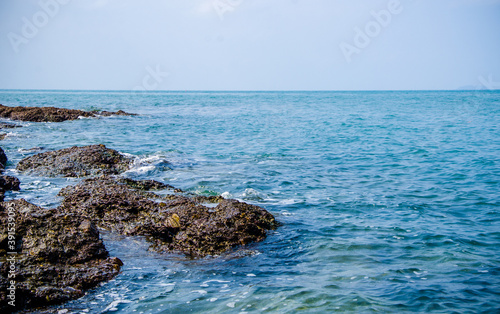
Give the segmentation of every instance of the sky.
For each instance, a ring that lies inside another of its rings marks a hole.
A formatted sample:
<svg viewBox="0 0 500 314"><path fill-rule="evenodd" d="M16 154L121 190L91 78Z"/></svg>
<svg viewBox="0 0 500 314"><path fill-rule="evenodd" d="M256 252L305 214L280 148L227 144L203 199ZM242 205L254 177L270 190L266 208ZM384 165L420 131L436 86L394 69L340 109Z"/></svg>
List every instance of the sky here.
<svg viewBox="0 0 500 314"><path fill-rule="evenodd" d="M483 87L500 89L500 0L232 0L0 0L0 89L121 90L432 90Z"/></svg>

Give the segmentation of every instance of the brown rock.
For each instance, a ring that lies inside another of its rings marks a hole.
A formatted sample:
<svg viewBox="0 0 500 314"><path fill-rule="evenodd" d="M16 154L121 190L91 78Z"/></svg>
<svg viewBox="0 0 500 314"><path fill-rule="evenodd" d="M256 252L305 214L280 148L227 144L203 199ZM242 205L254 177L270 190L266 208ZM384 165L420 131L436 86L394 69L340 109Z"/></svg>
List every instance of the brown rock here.
<svg viewBox="0 0 500 314"><path fill-rule="evenodd" d="M0 105L0 117L7 118L14 120L36 122L60 122L68 120L75 120L81 117L91 117L117 115L133 115L120 110L119 112L97 111L93 112L71 109L48 107L26 107L22 106L12 107Z"/></svg>
<svg viewBox="0 0 500 314"><path fill-rule="evenodd" d="M33 174L45 176L54 176L77 177L104 174L117 174L128 170L131 159L121 154L115 150L106 148L103 144L99 145L94 145L79 147L75 146L70 148L60 150L41 153L25 158L18 163L16 169L20 171L27 171Z"/></svg>
<svg viewBox="0 0 500 314"><path fill-rule="evenodd" d="M140 181L132 184L108 177L86 179L75 186L70 186L62 190L58 195L64 197L59 211L84 216L91 220L100 227L126 235L145 235L153 244L152 249L163 252L180 252L195 256L201 256L219 254L236 246L263 240L266 236L267 231L275 228L277 224L273 216L263 208L233 200L214 198L210 200L219 203L214 207L208 207L198 202L204 198L192 198L181 195L169 195L163 198L155 194L138 190L131 186L142 186Z"/></svg>
<svg viewBox="0 0 500 314"><path fill-rule="evenodd" d="M20 188L20 182L18 178L11 176L1 175L0 178L0 202L4 202L4 196L6 191L11 190L18 191Z"/></svg>
<svg viewBox="0 0 500 314"><path fill-rule="evenodd" d="M64 214L59 213L55 210L46 210L21 199L0 204L0 277L0 312L6 312L60 303L83 296L86 290L93 288L102 282L110 279L117 275L122 264L117 258L109 258L98 231L94 224L89 220L78 215ZM15 308L9 305L9 288L11 280L15 281ZM9 239L10 234L15 235Z"/></svg>

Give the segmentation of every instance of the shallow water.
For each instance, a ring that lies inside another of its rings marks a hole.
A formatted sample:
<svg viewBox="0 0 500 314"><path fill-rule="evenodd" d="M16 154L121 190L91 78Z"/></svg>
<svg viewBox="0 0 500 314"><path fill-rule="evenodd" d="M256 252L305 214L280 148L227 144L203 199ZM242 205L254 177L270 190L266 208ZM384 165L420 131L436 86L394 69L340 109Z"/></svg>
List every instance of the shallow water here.
<svg viewBox="0 0 500 314"><path fill-rule="evenodd" d="M500 117L500 93L484 91L456 92L153 92L143 93L109 92L0 91L0 103L6 105L52 106L83 109L123 110L141 115L78 120L59 123L22 123L23 128L3 130L9 134L1 143L10 160L7 172L18 176L22 182L22 191L7 194L7 198L23 198L46 207L57 206L60 200L55 196L61 187L77 183L77 179L43 178L20 174L13 170L20 159L37 152L74 146L99 143L137 157L134 168L123 175L133 178L153 178L185 190L204 195L222 194L264 207L274 214L283 225L265 240L220 256L193 260L179 255L162 255L147 251L148 243L140 238L126 238L107 233L102 234L111 255L119 257L125 264L120 275L82 298L55 308L77 313L130 312L145 313L300 311L315 312L500 312Z"/></svg>

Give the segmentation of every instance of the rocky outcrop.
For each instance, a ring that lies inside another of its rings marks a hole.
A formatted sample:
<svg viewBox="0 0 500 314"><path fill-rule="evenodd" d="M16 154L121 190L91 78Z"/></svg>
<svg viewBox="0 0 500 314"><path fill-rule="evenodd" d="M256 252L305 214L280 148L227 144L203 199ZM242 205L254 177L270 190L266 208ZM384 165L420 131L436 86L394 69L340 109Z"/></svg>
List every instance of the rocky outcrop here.
<svg viewBox="0 0 500 314"><path fill-rule="evenodd" d="M115 150L109 149L102 145L94 145L79 147L75 146L70 148L60 150L41 153L25 158L19 162L16 168L17 170L43 176L51 176L80 177L92 175L109 174L118 174L127 170L132 160Z"/></svg>
<svg viewBox="0 0 500 314"><path fill-rule="evenodd" d="M120 115L124 116L133 115L120 110L116 112L102 111L91 111L93 112L79 110L50 107L26 107L22 106L12 107L0 105L0 117L21 121L40 122L60 122L68 120L75 120L81 117L94 117L103 116Z"/></svg>
<svg viewBox="0 0 500 314"><path fill-rule="evenodd" d="M131 180L125 181L108 177L86 179L75 186L70 186L62 190L58 195L64 197L59 210L66 213L80 215L93 221L97 226L126 235L140 235L145 236L153 243L152 249L163 252L180 252L194 256L201 256L218 254L237 246L264 239L268 230L275 228L277 224L273 216L263 208L233 200L228 200L218 197L205 198L201 197L190 198L186 196L173 194L162 197L140 189L153 185L161 189L161 183L156 183ZM204 203L217 202L211 206L204 206ZM172 188L167 185L163 188Z"/></svg>
<svg viewBox="0 0 500 314"><path fill-rule="evenodd" d="M7 313L12 311L60 303L83 296L86 290L96 287L99 283L109 280L118 274L122 263L118 258L110 258L108 253L102 241L99 237L99 231L90 219L74 214L60 213L56 210L45 210L22 199L0 203L0 312ZM15 300L15 307L8 303Z"/></svg>

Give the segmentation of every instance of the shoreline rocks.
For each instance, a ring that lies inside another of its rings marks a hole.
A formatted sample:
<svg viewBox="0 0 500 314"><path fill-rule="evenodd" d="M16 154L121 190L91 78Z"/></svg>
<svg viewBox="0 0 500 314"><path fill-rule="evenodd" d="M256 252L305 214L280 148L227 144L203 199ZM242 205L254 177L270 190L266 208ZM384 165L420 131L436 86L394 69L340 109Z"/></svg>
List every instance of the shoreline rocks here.
<svg viewBox="0 0 500 314"><path fill-rule="evenodd" d="M20 182L18 178L12 176L2 175L1 174L4 170L6 166L8 159L5 153L1 147L0 148L0 202L3 202L5 192L9 190L18 191L19 191L20 187Z"/></svg>
<svg viewBox="0 0 500 314"><path fill-rule="evenodd" d="M56 176L73 177L80 177L92 175L109 174L118 174L128 170L132 160L115 150L106 148L106 145L92 145L80 147L76 146L69 148L41 153L25 158L18 163L16 169L20 171L38 175L52 177Z"/></svg>
<svg viewBox="0 0 500 314"><path fill-rule="evenodd" d="M92 219L97 226L112 231L125 235L138 235L145 236L153 244L151 248L156 251L182 253L196 257L219 254L239 245L243 245L263 240L266 236L267 231L277 228L277 223L272 215L262 208L237 201L218 198L189 197L184 195L168 195L164 197L142 190L143 182L127 179L127 183L111 177L104 177L86 179L75 186L68 186L60 191L59 196L64 197L59 210L69 214L75 214ZM218 205L207 207L202 204L214 202ZM152 185L150 181L146 186Z"/></svg>
<svg viewBox="0 0 500 314"><path fill-rule="evenodd" d="M27 107L21 106L13 107L5 106L0 104L0 117L19 121L40 122L61 122L69 120L75 120L83 117L114 116L112 115L128 116L135 115L120 110L116 112L102 111L84 111L80 110L51 107Z"/></svg>
<svg viewBox="0 0 500 314"><path fill-rule="evenodd" d="M57 304L84 296L86 290L93 288L102 282L110 280L119 273L122 263L118 258L110 258L109 254L100 238L98 229L90 220L80 216L60 213L56 209L46 210L21 199L0 203L0 312L7 312ZM8 304L10 300L8 294L12 279L15 284L15 308ZM15 228L15 239L9 238L9 228Z"/></svg>
<svg viewBox="0 0 500 314"><path fill-rule="evenodd" d="M123 264L117 257L110 257L100 237L98 228L128 236L144 236L151 244L150 249L162 253L181 253L195 258L224 253L239 246L264 240L268 231L275 229L278 225L273 215L261 207L217 196L189 195L167 184L152 180L135 180L116 176L130 168L133 159L101 144L44 152L25 158L18 163L16 170L42 176L89 177L72 186L65 187L57 194L62 198L61 205L54 209L44 209L22 199L4 202L2 193L8 189L14 190L19 189L19 179L8 176L0 176L0 312L13 311L8 305L9 273L12 269L9 258L15 255L16 304L21 305L14 310L30 309L58 304L83 296L85 291L113 278L118 274ZM13 218L15 222L15 239L9 239L8 226ZM0 167L7 165L7 157L0 147ZM170 190L169 194L156 194L151 191Z"/></svg>

